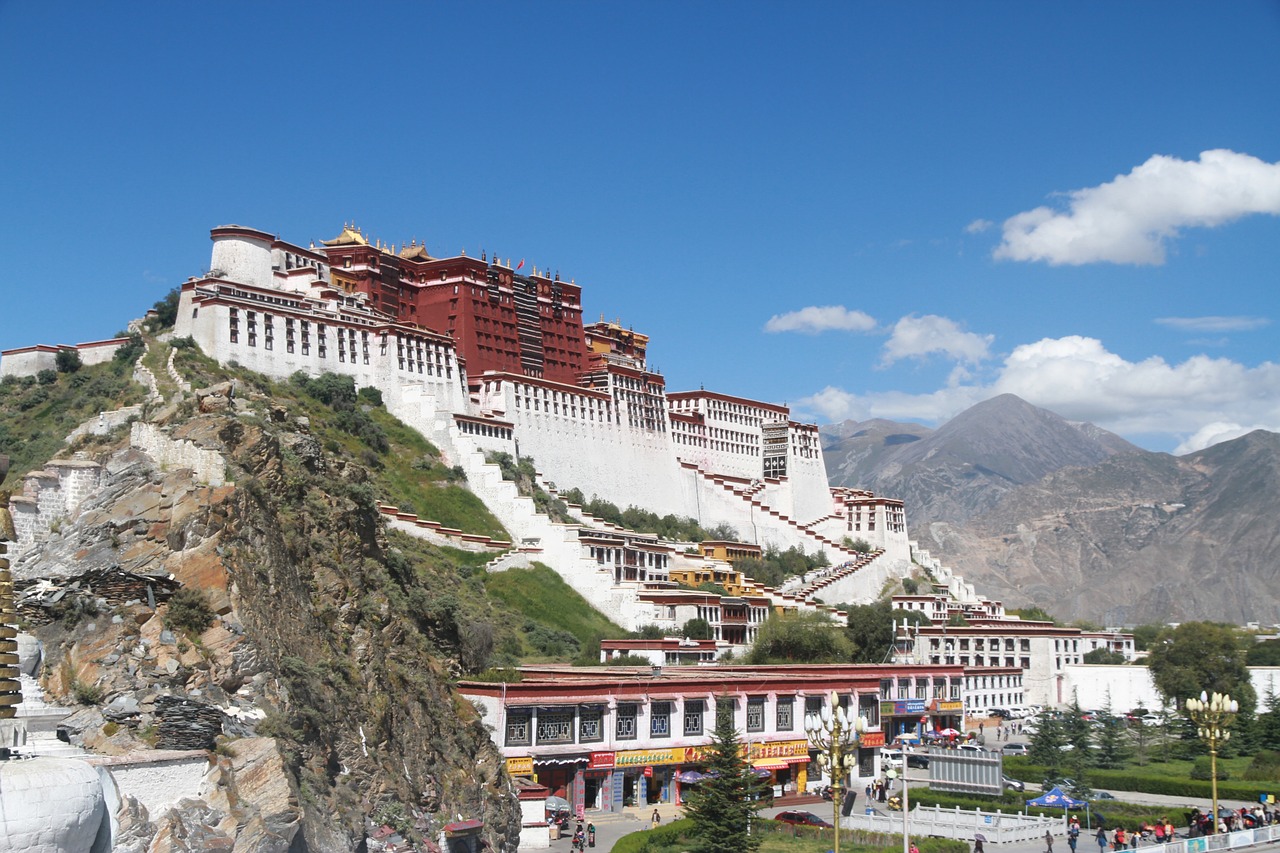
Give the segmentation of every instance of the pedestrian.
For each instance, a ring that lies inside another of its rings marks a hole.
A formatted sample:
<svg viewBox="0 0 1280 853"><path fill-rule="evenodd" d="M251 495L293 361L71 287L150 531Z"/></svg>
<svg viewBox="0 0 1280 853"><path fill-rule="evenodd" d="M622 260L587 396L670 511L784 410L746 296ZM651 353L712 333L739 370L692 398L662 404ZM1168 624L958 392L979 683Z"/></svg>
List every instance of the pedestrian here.
<svg viewBox="0 0 1280 853"><path fill-rule="evenodd" d="M594 848L596 839L595 836L596 831L593 822L589 821L587 825L587 839L589 847Z"/></svg>
<svg viewBox="0 0 1280 853"><path fill-rule="evenodd" d="M916 845L914 841L910 844L909 853L920 853L917 845Z"/></svg>
<svg viewBox="0 0 1280 853"><path fill-rule="evenodd" d="M1099 853L1105 853L1106 849L1108 845L1108 841L1104 829L1100 826L1095 837L1096 842L1099 847Z"/></svg>
<svg viewBox="0 0 1280 853"><path fill-rule="evenodd" d="M984 731L984 723L980 722L979 725L979 734L982 735Z"/></svg>
<svg viewBox="0 0 1280 853"><path fill-rule="evenodd" d="M973 853L984 853L984 840L980 837L975 837L974 844Z"/></svg>
<svg viewBox="0 0 1280 853"><path fill-rule="evenodd" d="M652 813L651 818L651 828L656 829L660 825L661 821L661 817L657 808L655 808Z"/></svg>
<svg viewBox="0 0 1280 853"><path fill-rule="evenodd" d="M1053 836L1050 830L1046 830L1044 838L1046 842L1046 853L1053 853Z"/></svg>
<svg viewBox="0 0 1280 853"><path fill-rule="evenodd" d="M1116 850L1125 850L1127 846L1126 834L1124 828L1121 826L1116 828L1114 835L1114 845Z"/></svg>
<svg viewBox="0 0 1280 853"><path fill-rule="evenodd" d="M1072 853L1076 853L1078 840L1080 833L1079 824L1073 821L1069 826L1067 837L1068 845Z"/></svg>

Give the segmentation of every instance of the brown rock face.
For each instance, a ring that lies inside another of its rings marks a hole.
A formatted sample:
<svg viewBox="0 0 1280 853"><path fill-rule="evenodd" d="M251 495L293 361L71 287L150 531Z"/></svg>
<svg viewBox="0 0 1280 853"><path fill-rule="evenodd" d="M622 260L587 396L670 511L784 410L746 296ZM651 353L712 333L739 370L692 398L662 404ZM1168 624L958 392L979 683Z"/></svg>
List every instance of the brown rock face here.
<svg viewBox="0 0 1280 853"><path fill-rule="evenodd" d="M209 489L181 470L156 471L138 452L123 449L103 459L109 472L104 487L19 567L24 583L44 578L68 588L56 606L43 611L38 633L46 648L45 688L56 701L91 703L69 721L73 739L115 753L150 748L182 727L181 708L215 708L217 716L197 714L203 744L219 752L204 795L163 816L130 811L127 833L138 850L349 851L363 844L366 818L378 807L394 803L427 838L458 813L484 820L492 849L514 851L521 819L499 755L471 705L456 700L439 654L409 618L390 604L387 574L383 533L365 471L349 460L333 458L307 434L287 431L290 422L278 412L258 422L222 414L197 414L172 430L224 456L232 486ZM179 587L202 590L211 615L208 624L189 628L176 624L169 594ZM448 590L409 590L426 601ZM130 583L112 584L120 569L131 573ZM250 404L237 392L236 409ZM306 455L282 447L307 447Z"/></svg>

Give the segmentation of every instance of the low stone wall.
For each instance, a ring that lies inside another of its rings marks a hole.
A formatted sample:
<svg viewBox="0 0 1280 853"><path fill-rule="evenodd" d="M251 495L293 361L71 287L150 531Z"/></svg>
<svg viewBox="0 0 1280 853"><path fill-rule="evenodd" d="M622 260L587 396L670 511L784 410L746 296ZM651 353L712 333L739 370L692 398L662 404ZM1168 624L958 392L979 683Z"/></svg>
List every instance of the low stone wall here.
<svg viewBox="0 0 1280 853"><path fill-rule="evenodd" d="M120 756L91 756L84 759L90 764L108 769L122 796L132 796L144 805L153 817L176 805L183 798L195 799L200 796L204 779L210 767L209 753L202 750L159 750Z"/></svg>
<svg viewBox="0 0 1280 853"><path fill-rule="evenodd" d="M171 439L158 425L134 421L131 433L131 445L149 455L160 469L186 468L192 470L195 479L210 486L218 487L226 484L226 464L224 458L217 452L200 448L192 441Z"/></svg>

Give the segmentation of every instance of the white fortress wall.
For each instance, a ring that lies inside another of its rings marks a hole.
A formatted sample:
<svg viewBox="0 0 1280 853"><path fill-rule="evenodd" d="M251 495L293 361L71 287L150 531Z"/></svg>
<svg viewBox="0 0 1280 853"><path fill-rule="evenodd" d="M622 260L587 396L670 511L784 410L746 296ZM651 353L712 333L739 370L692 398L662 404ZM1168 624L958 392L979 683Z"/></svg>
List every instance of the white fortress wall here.
<svg viewBox="0 0 1280 853"><path fill-rule="evenodd" d="M54 370L56 366L56 356L57 348L43 345L7 351L0 360L0 377L9 376L21 377L30 376L35 376L42 370Z"/></svg>
<svg viewBox="0 0 1280 853"><path fill-rule="evenodd" d="M197 480L216 488L226 483L226 461L219 452L198 447L193 441L172 438L157 424L135 421L131 428L131 446L144 452L153 459L160 470L189 468Z"/></svg>
<svg viewBox="0 0 1280 853"><path fill-rule="evenodd" d="M829 515L833 512L833 507L823 459L820 450L816 450L814 456L803 457L793 453L788 462L788 485L791 499L789 515L802 524L819 519Z"/></svg>
<svg viewBox="0 0 1280 853"><path fill-rule="evenodd" d="M275 240L269 235L249 229L242 229L233 234L214 234L213 246L209 271L231 280L266 288L272 286L274 280L271 245Z"/></svg>

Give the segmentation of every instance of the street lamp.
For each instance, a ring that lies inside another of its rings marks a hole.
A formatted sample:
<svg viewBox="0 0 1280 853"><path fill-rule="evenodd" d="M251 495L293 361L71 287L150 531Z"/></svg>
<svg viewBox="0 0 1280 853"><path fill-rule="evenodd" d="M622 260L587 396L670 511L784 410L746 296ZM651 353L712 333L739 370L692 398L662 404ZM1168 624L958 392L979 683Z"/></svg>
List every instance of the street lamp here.
<svg viewBox="0 0 1280 853"><path fill-rule="evenodd" d="M849 713L840 705L837 692L831 691L830 704L823 707L820 713L807 713L805 717L805 730L808 742L818 753L817 764L830 775L834 816L834 853L839 853L841 807L845 775L857 762L856 750L860 734L865 731L867 726L866 718Z"/></svg>
<svg viewBox="0 0 1280 853"><path fill-rule="evenodd" d="M1218 821L1218 801L1216 763L1219 746L1230 738L1230 728L1233 724L1239 709L1238 702L1227 695L1214 692L1211 697L1203 690L1199 698L1190 698L1185 701L1188 715L1198 728L1198 735L1208 745L1211 757L1212 811L1211 825L1213 833L1217 833Z"/></svg>

